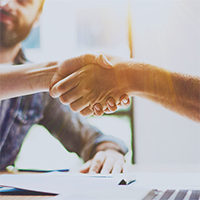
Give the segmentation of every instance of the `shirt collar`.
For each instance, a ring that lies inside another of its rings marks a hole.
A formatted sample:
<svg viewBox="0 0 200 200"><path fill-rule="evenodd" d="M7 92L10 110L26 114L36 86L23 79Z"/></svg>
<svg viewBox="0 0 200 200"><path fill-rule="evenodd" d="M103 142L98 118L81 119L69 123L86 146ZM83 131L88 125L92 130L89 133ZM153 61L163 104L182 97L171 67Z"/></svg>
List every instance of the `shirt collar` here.
<svg viewBox="0 0 200 200"><path fill-rule="evenodd" d="M14 61L14 65L24 64L25 63L28 61L24 54L25 53L21 50L23 49L20 49Z"/></svg>

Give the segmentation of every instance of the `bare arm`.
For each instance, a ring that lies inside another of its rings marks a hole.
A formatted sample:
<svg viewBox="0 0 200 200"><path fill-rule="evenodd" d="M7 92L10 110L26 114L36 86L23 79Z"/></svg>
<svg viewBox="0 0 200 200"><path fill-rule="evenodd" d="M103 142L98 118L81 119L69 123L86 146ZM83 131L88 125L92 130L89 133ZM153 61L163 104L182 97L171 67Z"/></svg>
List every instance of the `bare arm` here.
<svg viewBox="0 0 200 200"><path fill-rule="evenodd" d="M74 72L82 67L87 64L93 63L101 65L102 67L109 68L113 66L108 61L104 55L100 54L86 54L78 57L72 58L59 63L57 62L50 62L37 64L13 65L7 66L9 65L0 65L0 87L1 91L0 96L0 100L34 93L38 92L47 91L57 82Z"/></svg>
<svg viewBox="0 0 200 200"><path fill-rule="evenodd" d="M195 121L200 122L200 77L196 76L192 76L184 74L173 72L147 64L142 64L141 72L143 77L143 81L138 91L137 95L141 97L146 98L160 104L161 105L168 109L178 113L191 119Z"/></svg>
<svg viewBox="0 0 200 200"><path fill-rule="evenodd" d="M50 80L53 75L57 70L56 68L57 64L58 63L52 62L48 62L50 63L36 64L29 64L21 65L13 66L15 65L5 66L1 66L0 71L0 78L1 82L0 87L1 87L0 100L30 94L43 91L48 91Z"/></svg>
<svg viewBox="0 0 200 200"><path fill-rule="evenodd" d="M122 94L127 94L130 96L139 96L150 100L163 106L168 109L187 117L195 121L200 122L200 77L191 76L166 70L146 63L137 62L132 59L125 59L108 55L108 59L114 64L114 68L107 70L93 65L87 66L81 69L55 85L52 89L52 93L61 94L60 99L62 103L70 103L71 110L80 112L83 115L87 115L89 109L93 109L93 106L99 102L104 110L106 107L106 101L109 97L113 97L118 104Z"/></svg>

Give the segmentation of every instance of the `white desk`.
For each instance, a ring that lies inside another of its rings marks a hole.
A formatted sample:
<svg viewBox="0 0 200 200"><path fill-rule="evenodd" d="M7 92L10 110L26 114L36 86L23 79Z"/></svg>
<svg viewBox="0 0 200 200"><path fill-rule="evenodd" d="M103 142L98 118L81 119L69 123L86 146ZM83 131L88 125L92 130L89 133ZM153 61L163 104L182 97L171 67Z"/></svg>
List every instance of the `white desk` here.
<svg viewBox="0 0 200 200"><path fill-rule="evenodd" d="M94 190L92 195L87 196L88 192L85 191L78 187L74 189L74 195L79 194L81 197L81 199L95 199L91 196L99 193L100 196L102 192L107 192L107 194L104 194L104 197L109 197L106 199L113 199L109 193L117 195L115 199L121 199L125 200L134 199L133 197L137 191L143 192L147 192L143 195L145 196L150 190L155 189L163 191L170 189L174 189L178 190L182 189L193 190L200 190L200 165L130 165L130 171L136 174L136 183L131 184L129 188L125 188L121 190L121 194L120 193L117 188L113 187L110 189L105 190L105 189L101 190L101 188ZM20 196L0 196L0 199L20 199ZM125 198L121 198L120 196L126 190L127 194ZM47 196L37 196L37 199L41 199L47 198ZM58 196L55 198L59 200L65 198L64 196ZM26 198L29 199L36 199L33 195ZM55 197L49 196L49 200L51 199L54 200ZM77 199L76 197L71 199ZM72 195L73 198L73 192Z"/></svg>

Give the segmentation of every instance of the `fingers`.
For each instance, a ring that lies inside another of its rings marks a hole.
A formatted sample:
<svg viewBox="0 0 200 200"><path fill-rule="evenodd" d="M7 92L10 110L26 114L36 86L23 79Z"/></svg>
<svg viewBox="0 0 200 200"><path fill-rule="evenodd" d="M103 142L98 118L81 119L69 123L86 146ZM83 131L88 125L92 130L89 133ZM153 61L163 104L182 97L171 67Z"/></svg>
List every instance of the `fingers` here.
<svg viewBox="0 0 200 200"><path fill-rule="evenodd" d="M109 157L105 160L105 161L100 173L103 174L107 174L111 173L114 165L115 160L113 158Z"/></svg>
<svg viewBox="0 0 200 200"><path fill-rule="evenodd" d="M84 164L81 168L80 172L84 173L88 173L93 174L100 173L107 174L111 172L113 163L114 161L115 160L111 158L107 159L106 158L106 154L102 151L101 151L97 152L97 153L92 160L90 160Z"/></svg>
<svg viewBox="0 0 200 200"><path fill-rule="evenodd" d="M75 80L77 80L76 76L77 77L76 73L74 73L69 76L65 78L58 82L54 85L53 86L49 91L51 96L55 98L60 96L60 95L65 93L76 87L78 84L79 83Z"/></svg>
<svg viewBox="0 0 200 200"><path fill-rule="evenodd" d="M56 83L60 81L61 79L70 75L86 65L93 64L97 64L104 68L108 69L113 68L113 64L110 62L109 62L107 58L104 54L100 53L95 53L97 54L86 54L76 57L68 59L58 64L58 72L53 76L51 84L50 83L51 87ZM60 92L55 88L52 90L51 88L50 92L51 96L55 98L57 97L62 93L58 93Z"/></svg>
<svg viewBox="0 0 200 200"><path fill-rule="evenodd" d="M104 54L100 53L96 54L88 54L82 55L76 58L79 59L82 63L82 65L86 65L91 63L95 64L99 64L100 66L108 69L113 68L113 64L110 62L108 60Z"/></svg>
<svg viewBox="0 0 200 200"><path fill-rule="evenodd" d="M114 174L123 172L123 169L124 161L118 160L120 161L116 161L113 166L112 173Z"/></svg>
<svg viewBox="0 0 200 200"><path fill-rule="evenodd" d="M95 173L108 174L112 172L113 173L121 173L122 169L122 168L124 161L120 160L117 160L111 156L107 156L105 152L101 151L99 152L98 152L92 161L90 166L89 173Z"/></svg>
<svg viewBox="0 0 200 200"><path fill-rule="evenodd" d="M95 117L96 116L102 116L104 112L107 113L112 113L116 111L117 110L117 106L114 99L111 96L107 101L107 107L104 111L102 108L101 104L97 103L96 103L93 108L94 110L94 114L90 108L83 109L86 104L82 101L82 103L80 98L78 101L77 101L70 104L70 106L73 111L77 111L78 113L82 108L83 110L79 113L82 114L84 116L89 116L93 113Z"/></svg>
<svg viewBox="0 0 200 200"><path fill-rule="evenodd" d="M89 171L89 173L100 173L102 167L105 161L106 157L105 153L102 151L98 151L100 152L97 152L92 161Z"/></svg>
<svg viewBox="0 0 200 200"><path fill-rule="evenodd" d="M85 97L84 99L80 91L81 90L80 87L76 86L67 92L63 94L61 94L59 98L61 103L64 104L70 104L70 107L73 112L79 112L84 116L89 116L93 114L93 112L89 107L89 102L88 104ZM65 90L60 87L59 90L60 93L64 92ZM62 86L63 88L65 84L63 84ZM68 90L69 88L65 89ZM55 87L51 88L54 89L54 88ZM55 90L57 90L56 88Z"/></svg>
<svg viewBox="0 0 200 200"><path fill-rule="evenodd" d="M95 116L102 116L104 112L102 108L101 104L98 103L94 105L94 112Z"/></svg>
<svg viewBox="0 0 200 200"><path fill-rule="evenodd" d="M69 75L82 67L89 64L99 64L100 66L108 69L113 68L113 64L110 62L109 62L107 58L104 54L100 53L95 53L97 54L87 54L81 55L77 57L71 58L66 60L60 64L61 72L65 74L62 75L66 76Z"/></svg>
<svg viewBox="0 0 200 200"><path fill-rule="evenodd" d="M94 115L97 116L102 116L104 112L108 114L109 113L111 113L117 110L117 106L114 99L111 97L107 100L107 107L104 111L102 108L101 104L97 103L94 105Z"/></svg>
<svg viewBox="0 0 200 200"><path fill-rule="evenodd" d="M115 112L117 110L117 106L114 99L111 97L107 100L106 104L107 102L107 106L110 113L113 112Z"/></svg>
<svg viewBox="0 0 200 200"><path fill-rule="evenodd" d="M64 98L64 102L65 102L69 101L73 103L70 103L70 107L72 111L77 112L84 111L85 114L85 111L83 110L90 106L90 100L89 102L85 96L81 98L78 99L77 96L78 98L78 94L79 96L81 92L79 88L74 88L74 89L70 91L66 94L65 94L61 97ZM78 100L74 101L73 101L73 99L77 99ZM85 110L88 111L90 110Z"/></svg>
<svg viewBox="0 0 200 200"><path fill-rule="evenodd" d="M113 68L113 64L107 60L106 56L100 53L100 54L96 56L97 63L101 66L107 69Z"/></svg>
<svg viewBox="0 0 200 200"><path fill-rule="evenodd" d="M104 114L102 113L107 113L107 114L115 112L118 108L114 99L115 98L109 97L111 98L108 98L106 102L107 106L107 107L104 111L102 108L101 104L97 103L99 104L95 104L94 109L95 116L101 116ZM127 94L123 94L120 98L120 102L121 103L117 104L123 107L128 107L130 104L130 100Z"/></svg>
<svg viewBox="0 0 200 200"><path fill-rule="evenodd" d="M128 95L127 94L123 94L120 98L120 105L123 107L128 107L130 104L130 100Z"/></svg>
<svg viewBox="0 0 200 200"><path fill-rule="evenodd" d="M94 115L93 109L92 111L89 107L86 107L86 108L82 110L79 112L81 115L87 117L85 116L89 116Z"/></svg>
<svg viewBox="0 0 200 200"><path fill-rule="evenodd" d="M120 173L124 171L123 169L125 165L123 164L125 163L124 156L120 153L114 150L108 150L104 151L101 151L97 152L93 158L84 164L81 168L80 172L85 173L99 173L103 174L114 173ZM128 170L124 170L127 171L128 173Z"/></svg>
<svg viewBox="0 0 200 200"><path fill-rule="evenodd" d="M111 96L106 102L107 104L107 108L103 110L103 109L100 103L96 103L93 107L93 110L88 106L84 100L85 99L80 98L80 99L70 104L72 111L77 112L84 116L91 116L92 114L95 116L101 116L105 113L107 113L107 114L115 112L118 108L115 101ZM80 93L74 89L68 93L63 95L62 98L62 100L63 102L72 101L73 97L76 99L78 97L74 95ZM121 105L123 107L128 107L130 104L130 100L127 94L125 94L120 97L120 103L117 105ZM71 96L71 99L67 99L69 98L66 96ZM88 107L86 107L87 105Z"/></svg>

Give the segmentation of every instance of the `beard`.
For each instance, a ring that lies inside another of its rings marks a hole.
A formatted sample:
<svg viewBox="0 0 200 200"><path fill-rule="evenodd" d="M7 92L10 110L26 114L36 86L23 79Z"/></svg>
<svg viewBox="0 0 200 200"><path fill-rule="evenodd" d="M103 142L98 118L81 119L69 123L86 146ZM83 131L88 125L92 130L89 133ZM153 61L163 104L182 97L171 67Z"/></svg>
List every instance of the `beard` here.
<svg viewBox="0 0 200 200"><path fill-rule="evenodd" d="M18 43L22 42L29 34L32 28L33 24L34 23L27 25L19 26L18 19L17 19L13 22L14 24L13 28L9 30L6 23L0 22L0 47L9 48L17 44Z"/></svg>

